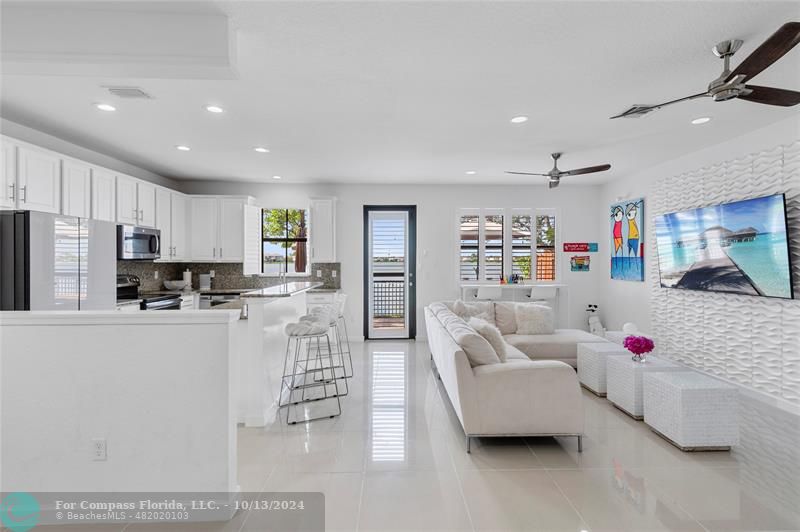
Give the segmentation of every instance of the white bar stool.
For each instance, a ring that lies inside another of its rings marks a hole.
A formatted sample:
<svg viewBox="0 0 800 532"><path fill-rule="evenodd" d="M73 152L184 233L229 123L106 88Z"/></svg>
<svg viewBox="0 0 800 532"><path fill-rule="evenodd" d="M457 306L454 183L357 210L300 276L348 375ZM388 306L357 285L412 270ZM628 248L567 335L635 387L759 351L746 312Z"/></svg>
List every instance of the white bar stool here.
<svg viewBox="0 0 800 532"><path fill-rule="evenodd" d="M279 400L279 408L287 407L286 421L289 425L324 418L331 418L341 414L341 407L339 383L340 378L336 377L328 325L330 313L323 311L314 316L304 316L299 322L287 324L284 330L288 337ZM301 420L296 413L295 420L291 422L291 410L301 408L307 414L308 408L307 403L324 401L329 399L337 401L334 413L327 412L309 417L305 414Z"/></svg>

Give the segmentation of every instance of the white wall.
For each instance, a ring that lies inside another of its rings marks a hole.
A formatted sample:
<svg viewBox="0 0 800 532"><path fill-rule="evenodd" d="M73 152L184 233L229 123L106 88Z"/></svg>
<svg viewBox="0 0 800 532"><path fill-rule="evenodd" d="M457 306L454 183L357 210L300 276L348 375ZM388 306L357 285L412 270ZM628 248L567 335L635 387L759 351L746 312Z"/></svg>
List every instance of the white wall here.
<svg viewBox="0 0 800 532"><path fill-rule="evenodd" d="M650 279L643 282L637 282L610 280L610 251L608 221L608 209L610 204L620 198L625 199L645 197L646 203L645 207L646 227L642 233L650 237L651 212L647 207L647 199L652 199L657 183L661 180L781 145L790 143L800 137L800 117L795 116L739 137L618 179L602 187L600 209L597 220L603 226L600 237L599 263L603 288L601 295L603 305L601 310L605 328L618 330L626 321L634 321L642 331L652 331L650 305ZM645 271L650 272L656 264L651 241L647 242L645 250ZM705 125L688 127L714 127L713 121Z"/></svg>
<svg viewBox="0 0 800 532"><path fill-rule="evenodd" d="M175 181L123 161L83 147L38 130L4 118L0 118L0 133L4 135L42 147L79 160L167 187L176 189L180 187Z"/></svg>
<svg viewBox="0 0 800 532"><path fill-rule="evenodd" d="M563 241L598 241L605 234L604 227L596 221L598 187L566 186L553 190L538 186L521 187L517 186L359 185L297 185L270 183L237 183L193 181L182 186L184 192L206 194L251 194L265 207L307 206L309 196L337 196L337 258L342 264L342 290L349 295L348 324L351 336L359 335L362 330L363 272L363 206L384 204L417 205L417 249L418 255L417 336L425 336L423 306L433 301L458 298L456 219L459 208L557 208L559 212L560 235ZM595 261L590 272L576 273L569 272L568 255L560 252L561 280L569 285L569 326L581 327L585 325L584 307L588 302L597 303L600 296L601 269Z"/></svg>

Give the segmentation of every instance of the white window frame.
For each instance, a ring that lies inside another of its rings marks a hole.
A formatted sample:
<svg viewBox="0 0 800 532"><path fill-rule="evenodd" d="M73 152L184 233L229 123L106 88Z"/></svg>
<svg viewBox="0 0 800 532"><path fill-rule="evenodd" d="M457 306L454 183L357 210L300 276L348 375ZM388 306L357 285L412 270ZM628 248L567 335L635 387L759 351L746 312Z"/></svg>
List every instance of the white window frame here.
<svg viewBox="0 0 800 532"><path fill-rule="evenodd" d="M260 232L262 239L261 238L260 252L262 267L264 258L263 253L263 211L270 210L305 210L307 214L307 219L308 231L306 243L307 243L307 251L309 255L307 258L307 272L288 272L283 275L287 278L294 277L299 278L303 278L312 276L311 263L312 263L310 254L311 246L311 204L303 206L284 206L260 207L262 214ZM273 278L278 278L281 276L262 272L254 275L258 277Z"/></svg>
<svg viewBox="0 0 800 532"><path fill-rule="evenodd" d="M562 278L561 266L562 262L559 251L561 244L561 220L559 208L514 208L458 208L455 219L456 254L455 252L456 276L459 285L482 284L498 284L497 280L486 280L485 253L485 216L490 215L503 214L503 276L507 279L511 276L513 269L512 220L513 215L531 215L532 231L530 249L532 278L524 281L529 284L559 284ZM536 280L537 257L536 216L547 215L555 217L555 279L540 281ZM467 215L477 215L479 220L478 261L479 274L477 280L461 280L461 217Z"/></svg>

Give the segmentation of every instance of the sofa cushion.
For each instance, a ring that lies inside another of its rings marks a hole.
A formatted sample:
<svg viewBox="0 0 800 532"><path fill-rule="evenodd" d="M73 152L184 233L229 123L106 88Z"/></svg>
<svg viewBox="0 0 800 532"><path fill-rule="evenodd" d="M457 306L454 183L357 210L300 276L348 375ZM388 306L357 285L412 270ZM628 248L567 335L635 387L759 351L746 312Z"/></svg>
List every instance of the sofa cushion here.
<svg viewBox="0 0 800 532"><path fill-rule="evenodd" d="M488 341L494 350L501 362L506 362L506 346L508 345L504 340L502 335L496 326L483 319L476 317L471 317L467 323L471 327Z"/></svg>
<svg viewBox="0 0 800 532"><path fill-rule="evenodd" d="M533 360L549 359L562 360L572 360L577 358L577 343L606 342L606 340L582 330L572 329L556 329L553 334L522 335L520 334L504 335L506 342L517 348Z"/></svg>
<svg viewBox="0 0 800 532"><path fill-rule="evenodd" d="M494 306L495 324L503 335L517 333L517 326L515 308L515 303L511 302L495 302Z"/></svg>
<svg viewBox="0 0 800 532"><path fill-rule="evenodd" d="M442 311L449 310L448 308L444 303L440 302L434 302L429 305L430 310L437 318Z"/></svg>
<svg viewBox="0 0 800 532"><path fill-rule="evenodd" d="M454 302L452 309L455 314L465 319L475 316L480 317L493 324L495 320L494 313L494 304L491 302L483 302L467 303L460 299Z"/></svg>
<svg viewBox="0 0 800 532"><path fill-rule="evenodd" d="M547 306L536 304L517 304L515 308L516 318L517 324L516 333L523 335L553 334L554 330L554 314L552 309Z"/></svg>
<svg viewBox="0 0 800 532"><path fill-rule="evenodd" d="M506 361L509 362L516 360L530 360L530 358L516 347L506 342L505 349L506 357Z"/></svg>
<svg viewBox="0 0 800 532"><path fill-rule="evenodd" d="M452 326L448 326L448 331L456 342L466 355L472 367L500 363L500 359L488 341L469 326L457 324L453 324Z"/></svg>
<svg viewBox="0 0 800 532"><path fill-rule="evenodd" d="M500 359L489 342L468 325L465 321L450 310L443 310L437 317L448 333L456 343L465 353L472 367L487 364L493 364L500 363Z"/></svg>

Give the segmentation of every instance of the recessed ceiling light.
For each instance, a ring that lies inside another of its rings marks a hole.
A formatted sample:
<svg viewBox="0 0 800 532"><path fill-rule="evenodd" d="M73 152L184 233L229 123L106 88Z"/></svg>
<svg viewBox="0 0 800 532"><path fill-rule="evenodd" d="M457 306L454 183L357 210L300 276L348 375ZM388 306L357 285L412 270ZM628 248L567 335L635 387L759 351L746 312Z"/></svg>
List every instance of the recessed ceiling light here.
<svg viewBox="0 0 800 532"><path fill-rule="evenodd" d="M180 151L189 151L192 149L188 146L184 145L179 145L175 146L175 148Z"/></svg>
<svg viewBox="0 0 800 532"><path fill-rule="evenodd" d="M261 153L269 153L270 150L266 148L262 147L253 147L254 151Z"/></svg>
<svg viewBox="0 0 800 532"><path fill-rule="evenodd" d="M112 105L105 103L97 103L93 105L99 110L107 112L111 112L116 111L116 107Z"/></svg>
<svg viewBox="0 0 800 532"><path fill-rule="evenodd" d="M221 113L224 111L221 107L214 105L208 105L204 108L209 112L214 113Z"/></svg>
<svg viewBox="0 0 800 532"><path fill-rule="evenodd" d="M699 117L693 120L692 119L691 124L696 125L704 124L710 121L712 119L709 117Z"/></svg>
<svg viewBox="0 0 800 532"><path fill-rule="evenodd" d="M468 175L475 175L476 173L476 171L472 170L464 172Z"/></svg>
<svg viewBox="0 0 800 532"><path fill-rule="evenodd" d="M521 123L528 121L528 117L526 116L515 116L510 120L511 122L516 124Z"/></svg>
<svg viewBox="0 0 800 532"><path fill-rule="evenodd" d="M277 180L283 179L282 178L282 177L278 175L274 175L273 174L272 179Z"/></svg>

